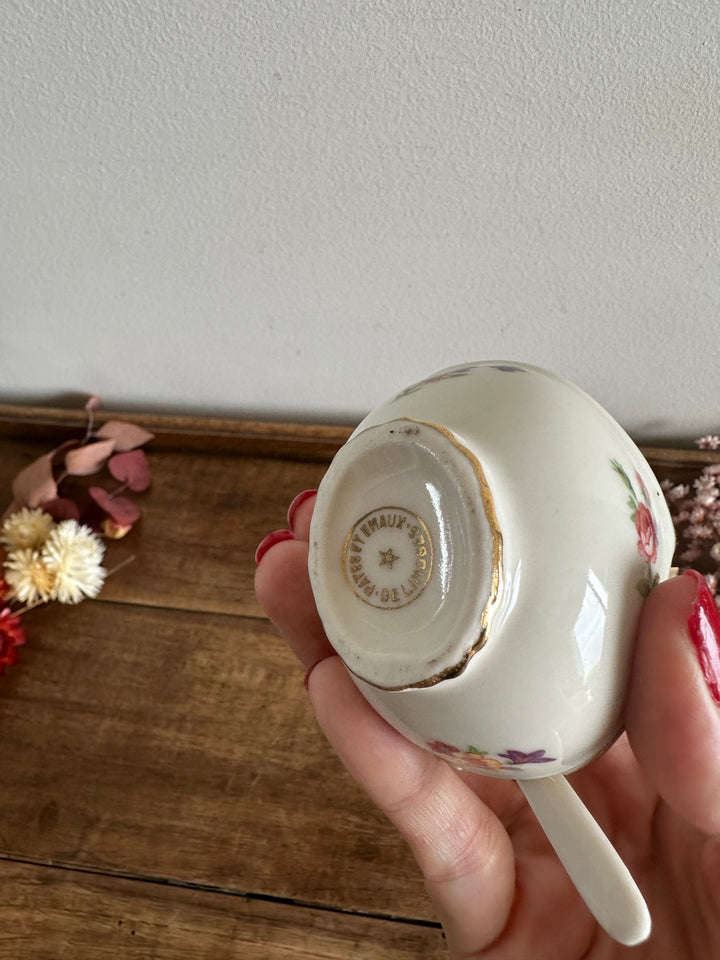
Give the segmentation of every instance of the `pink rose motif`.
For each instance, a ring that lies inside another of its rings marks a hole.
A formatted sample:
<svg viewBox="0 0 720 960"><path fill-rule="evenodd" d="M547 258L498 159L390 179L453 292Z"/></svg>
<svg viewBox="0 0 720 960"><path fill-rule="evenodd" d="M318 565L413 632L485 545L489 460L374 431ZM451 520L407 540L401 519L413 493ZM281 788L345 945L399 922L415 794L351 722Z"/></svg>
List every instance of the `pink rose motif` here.
<svg viewBox="0 0 720 960"><path fill-rule="evenodd" d="M653 518L651 513L645 504L640 503L637 507L635 517L636 529L638 537L638 551L641 557L649 563L655 562L657 558L657 535Z"/></svg>

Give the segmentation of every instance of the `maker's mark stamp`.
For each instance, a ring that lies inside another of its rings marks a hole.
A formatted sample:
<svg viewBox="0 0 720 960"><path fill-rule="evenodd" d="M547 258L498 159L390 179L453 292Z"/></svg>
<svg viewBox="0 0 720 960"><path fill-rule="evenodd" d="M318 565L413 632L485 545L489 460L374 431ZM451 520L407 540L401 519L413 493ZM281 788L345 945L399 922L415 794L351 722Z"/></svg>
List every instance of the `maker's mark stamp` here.
<svg viewBox="0 0 720 960"><path fill-rule="evenodd" d="M344 543L342 558L343 570L347 583L360 600L379 609L396 609L406 605L419 597L429 581L432 573L433 553L431 537L425 522L413 512L399 507L381 507L365 515L354 524Z"/></svg>

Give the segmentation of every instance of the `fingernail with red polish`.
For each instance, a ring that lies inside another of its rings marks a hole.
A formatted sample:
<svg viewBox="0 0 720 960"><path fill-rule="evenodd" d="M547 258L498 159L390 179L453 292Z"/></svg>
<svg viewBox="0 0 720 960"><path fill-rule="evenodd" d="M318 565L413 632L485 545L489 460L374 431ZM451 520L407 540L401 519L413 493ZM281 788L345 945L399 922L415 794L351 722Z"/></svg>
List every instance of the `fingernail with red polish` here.
<svg viewBox="0 0 720 960"><path fill-rule="evenodd" d="M299 507L309 499L317 494L317 489L309 489L298 494L293 500L288 508L287 519L288 527L292 530L294 527L295 518Z"/></svg>
<svg viewBox="0 0 720 960"><path fill-rule="evenodd" d="M261 541L256 550L255 555L255 561L258 565L261 560L272 547L281 542L295 539L293 532L290 530L277 530L269 534Z"/></svg>
<svg viewBox="0 0 720 960"><path fill-rule="evenodd" d="M305 675L304 680L304 685L306 690L310 689L309 688L309 681L311 675L315 669L325 658L321 658L314 662L308 669Z"/></svg>
<svg viewBox="0 0 720 960"><path fill-rule="evenodd" d="M703 674L713 699L720 707L720 616L714 599L703 576L696 571L691 570L684 573L696 582L698 589L692 613L688 621L689 632L697 653Z"/></svg>

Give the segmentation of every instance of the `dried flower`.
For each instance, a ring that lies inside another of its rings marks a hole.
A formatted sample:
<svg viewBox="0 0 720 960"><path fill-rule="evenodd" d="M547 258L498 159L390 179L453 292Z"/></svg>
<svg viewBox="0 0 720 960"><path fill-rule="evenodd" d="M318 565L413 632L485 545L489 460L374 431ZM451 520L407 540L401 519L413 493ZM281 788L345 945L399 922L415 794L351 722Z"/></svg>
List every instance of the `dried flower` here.
<svg viewBox="0 0 720 960"><path fill-rule="evenodd" d="M668 481L668 486L663 488L666 492L666 498L671 502L682 500L688 497L690 493L690 487L686 484L679 484L674 486Z"/></svg>
<svg viewBox="0 0 720 960"><path fill-rule="evenodd" d="M720 608L719 582L720 578L720 462L705 464L699 474L691 484L674 484L669 480L664 480L661 484L676 529L677 541L676 557L681 571L693 567L704 575L709 588ZM720 450L720 437L709 434L695 441L696 445L703 450Z"/></svg>
<svg viewBox="0 0 720 960"><path fill-rule="evenodd" d="M51 598L63 603L77 603L86 597L96 597L104 582L106 572L101 563L105 548L101 541L87 526L82 526L73 519L63 521L55 526L42 551L42 561L54 579Z"/></svg>
<svg viewBox="0 0 720 960"><path fill-rule="evenodd" d="M0 538L9 551L28 549L34 550L40 548L48 537L53 526L53 518L41 508L30 509L25 507L8 517L3 523Z"/></svg>
<svg viewBox="0 0 720 960"><path fill-rule="evenodd" d="M99 397L92 395L85 405L87 421L84 437L66 440L22 468L12 481L12 503L0 524L0 674L17 660L15 647L26 641L19 619L31 606L50 601L73 604L98 595L108 574L101 564L106 549L100 536L116 540L127 534L140 516L140 508L134 501L120 495L126 490L139 494L151 485L149 463L140 448L154 437L138 425L110 419L97 427L95 413L102 405ZM86 486L77 480L94 475L105 469L121 484L111 491L99 486ZM71 492L60 490L66 478L74 478ZM111 572L131 561L132 555ZM85 522L96 527L94 531Z"/></svg>
<svg viewBox="0 0 720 960"><path fill-rule="evenodd" d="M38 551L29 549L21 549L10 553L5 563L6 579L11 589L11 595L23 604L33 604L46 601L53 598L55 577L47 568L41 555Z"/></svg>
<svg viewBox="0 0 720 960"><path fill-rule="evenodd" d="M713 537L713 528L708 525L700 524L691 524L687 527L687 535L694 540L707 540Z"/></svg>
<svg viewBox="0 0 720 960"><path fill-rule="evenodd" d="M108 516L103 521L101 529L103 535L109 539L117 540L122 538L132 529L132 525L128 524L124 525L117 522L112 517Z"/></svg>
<svg viewBox="0 0 720 960"><path fill-rule="evenodd" d="M0 676L4 673L5 669L17 662L18 657L17 648L25 643L25 632L21 625L21 618L17 615L13 615L10 609L6 607L0 613Z"/></svg>

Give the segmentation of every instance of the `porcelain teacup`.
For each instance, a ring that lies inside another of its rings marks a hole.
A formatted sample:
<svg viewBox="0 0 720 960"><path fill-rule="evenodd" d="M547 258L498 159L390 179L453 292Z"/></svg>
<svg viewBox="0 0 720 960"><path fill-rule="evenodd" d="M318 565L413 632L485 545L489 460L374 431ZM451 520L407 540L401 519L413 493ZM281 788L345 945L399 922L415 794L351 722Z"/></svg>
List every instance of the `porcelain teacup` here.
<svg viewBox="0 0 720 960"><path fill-rule="evenodd" d="M447 369L407 388L365 418L335 458L321 484L311 528L309 567L314 596L329 639L372 706L405 736L457 766L492 776L519 779L563 775L590 762L620 735L635 632L644 596L669 574L675 541L673 525L659 484L639 449L608 413L578 387L539 368L515 362L477 362Z"/></svg>

